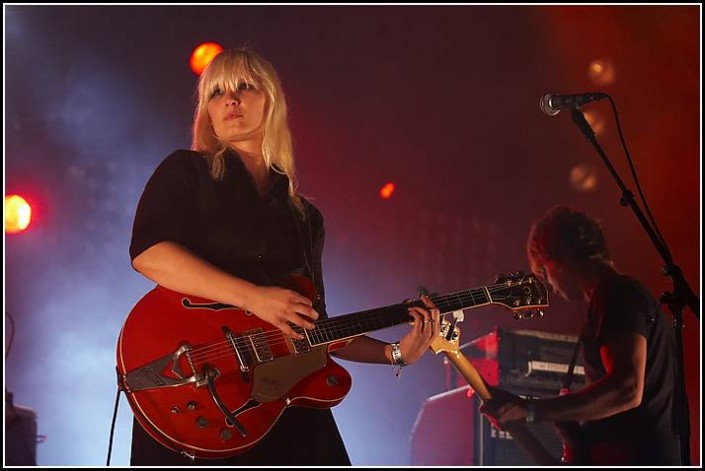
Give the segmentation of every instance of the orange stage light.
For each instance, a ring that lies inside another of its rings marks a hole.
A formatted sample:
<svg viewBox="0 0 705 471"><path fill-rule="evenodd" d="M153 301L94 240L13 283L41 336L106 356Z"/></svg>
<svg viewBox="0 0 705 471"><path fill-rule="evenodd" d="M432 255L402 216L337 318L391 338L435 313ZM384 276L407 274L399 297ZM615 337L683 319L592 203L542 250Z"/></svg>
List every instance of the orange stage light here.
<svg viewBox="0 0 705 471"><path fill-rule="evenodd" d="M5 232L11 234L18 233L25 230L28 226L31 220L31 207L25 199L18 195L5 195L5 202L4 210L5 214Z"/></svg>
<svg viewBox="0 0 705 471"><path fill-rule="evenodd" d="M395 185L394 184L390 182L383 186L380 191L380 196L384 199L390 199L395 189Z"/></svg>
<svg viewBox="0 0 705 471"><path fill-rule="evenodd" d="M216 43L212 42L208 42L200 45L192 52L190 60L190 66L194 73L200 75L205 68L219 53L223 51L223 47Z"/></svg>

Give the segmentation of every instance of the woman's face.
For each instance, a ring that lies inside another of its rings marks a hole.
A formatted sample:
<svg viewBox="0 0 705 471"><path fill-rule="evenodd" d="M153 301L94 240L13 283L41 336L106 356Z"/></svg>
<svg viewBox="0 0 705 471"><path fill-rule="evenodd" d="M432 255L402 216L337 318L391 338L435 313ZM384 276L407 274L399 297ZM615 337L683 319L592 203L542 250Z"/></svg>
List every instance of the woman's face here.
<svg viewBox="0 0 705 471"><path fill-rule="evenodd" d="M263 121L265 109L265 92L251 84L242 83L237 90L228 92L221 90L216 90L209 101L207 107L213 129L218 138L234 145L242 145L248 141L260 145L263 137Z"/></svg>

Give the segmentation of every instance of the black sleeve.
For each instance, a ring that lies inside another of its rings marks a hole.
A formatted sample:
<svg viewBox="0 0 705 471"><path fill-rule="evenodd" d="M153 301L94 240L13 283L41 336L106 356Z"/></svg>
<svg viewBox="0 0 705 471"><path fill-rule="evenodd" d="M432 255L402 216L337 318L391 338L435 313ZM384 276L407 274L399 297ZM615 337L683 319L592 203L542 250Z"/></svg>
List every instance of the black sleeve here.
<svg viewBox="0 0 705 471"><path fill-rule="evenodd" d="M322 261L325 238L325 231L323 217L322 213L311 203L304 200L310 231L311 229L311 241L312 275L317 294L317 296L314 307L319 314L323 317L328 317L325 298L325 290L322 269Z"/></svg>
<svg viewBox="0 0 705 471"><path fill-rule="evenodd" d="M198 180L197 165L201 155L188 151L176 151L161 162L148 181L140 198L133 223L132 236L129 252L131 261L148 248L162 241L173 241L179 243L182 235L182 228L187 221L196 203Z"/></svg>
<svg viewBox="0 0 705 471"><path fill-rule="evenodd" d="M646 337L647 333L647 318L650 310L647 296L643 289L630 280L623 278L616 282L595 293L597 311L600 315L600 320L597 335L601 343L621 337L625 333L629 332L639 334Z"/></svg>

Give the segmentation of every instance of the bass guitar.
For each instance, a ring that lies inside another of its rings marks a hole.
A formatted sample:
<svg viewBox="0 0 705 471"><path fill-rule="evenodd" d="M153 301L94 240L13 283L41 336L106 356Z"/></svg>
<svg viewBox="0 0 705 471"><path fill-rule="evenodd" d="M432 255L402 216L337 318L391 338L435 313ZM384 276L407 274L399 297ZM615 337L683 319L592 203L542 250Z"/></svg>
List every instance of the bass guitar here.
<svg viewBox="0 0 705 471"><path fill-rule="evenodd" d="M297 406L329 408L341 402L352 387L349 373L330 358L330 352L343 347L359 335L413 321L407 310L412 305L422 306L421 301L413 301L317 320L312 331L294 327L305 338L293 341L277 328L240 308L176 292L157 286L138 301L126 318L117 344L117 368L120 386L125 393L136 419L149 434L162 445L192 458L221 458L242 453L256 445L271 429L286 407ZM495 284L430 298L443 313L495 304L502 305L518 313L525 309L547 307L547 291L534 275L515 274L498 278ZM295 290L313 300L316 293L312 282L303 276L286 277L281 286Z"/></svg>
<svg viewBox="0 0 705 471"><path fill-rule="evenodd" d="M431 342L430 349L435 353L444 353L449 360L481 399L484 403L491 400L492 396L490 389L484 379L468 359L460 352L459 345L460 330L457 326L458 317L450 321L444 319L441 324L441 333ZM555 466L561 464L523 424L512 424L504 427L504 430L510 433L513 439L532 461L538 465L549 466Z"/></svg>

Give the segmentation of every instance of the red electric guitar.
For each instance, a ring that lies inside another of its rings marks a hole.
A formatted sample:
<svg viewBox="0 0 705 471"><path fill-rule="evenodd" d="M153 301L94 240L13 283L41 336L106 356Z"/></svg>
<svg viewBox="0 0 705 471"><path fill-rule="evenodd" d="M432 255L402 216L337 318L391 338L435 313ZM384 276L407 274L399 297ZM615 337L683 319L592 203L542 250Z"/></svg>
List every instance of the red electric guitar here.
<svg viewBox="0 0 705 471"><path fill-rule="evenodd" d="M422 305L421 301L414 301L318 320L313 331L293 327L306 337L302 340L292 340L272 325L239 308L176 292L157 286L143 297L129 313L119 336L117 350L117 367L120 384L138 421L151 436L166 447L191 457L220 458L239 454L256 445L270 430L286 407L299 406L330 408L341 402L352 387L349 372L332 360L328 352L344 347L353 337L412 321L406 309L411 305ZM442 313L494 304L503 305L523 317L532 309L548 306L547 291L535 276L518 273L498 278L496 284L431 298ZM310 281L301 275L286 278L281 285L314 299L315 289Z"/></svg>

